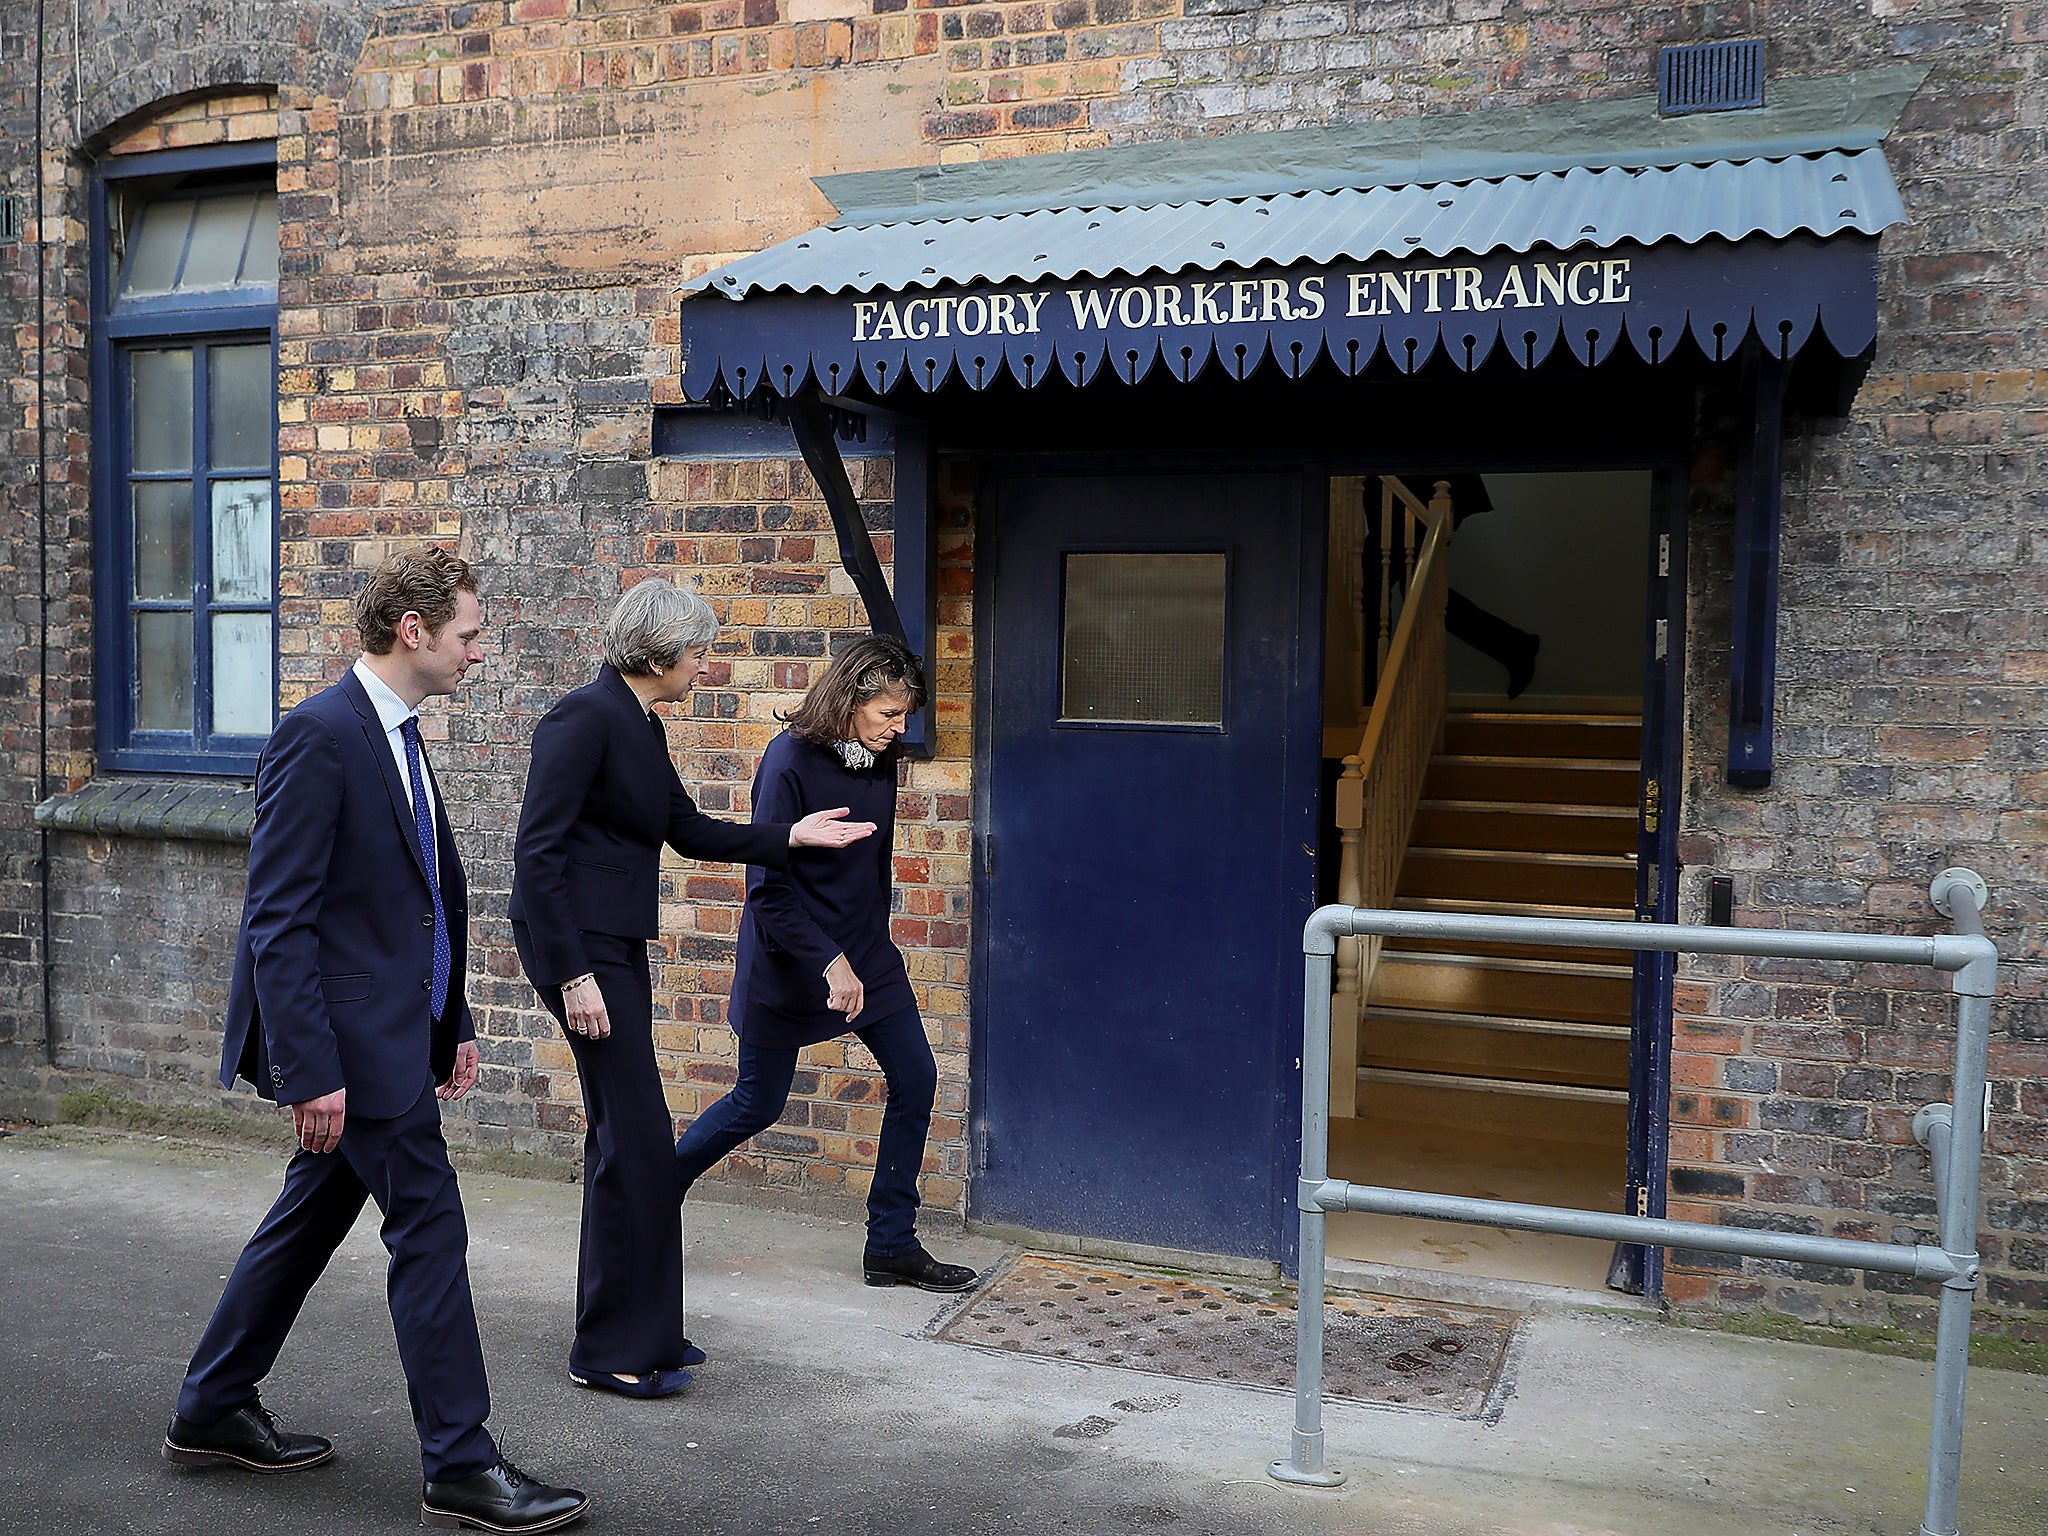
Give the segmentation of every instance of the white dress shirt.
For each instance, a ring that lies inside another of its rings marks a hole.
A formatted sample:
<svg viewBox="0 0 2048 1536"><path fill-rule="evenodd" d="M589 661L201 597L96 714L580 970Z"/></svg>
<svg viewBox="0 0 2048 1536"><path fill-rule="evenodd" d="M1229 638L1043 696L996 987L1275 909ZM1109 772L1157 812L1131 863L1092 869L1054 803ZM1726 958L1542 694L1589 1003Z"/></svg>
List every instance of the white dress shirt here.
<svg viewBox="0 0 2048 1536"><path fill-rule="evenodd" d="M417 718L417 711L409 706L359 657L353 666L353 672L365 689L384 729L388 747L396 763L399 782L405 791L409 808L412 801L411 782L402 730L405 720ZM427 798L429 825L433 829L436 810L432 785L426 774L423 760L421 780Z"/></svg>

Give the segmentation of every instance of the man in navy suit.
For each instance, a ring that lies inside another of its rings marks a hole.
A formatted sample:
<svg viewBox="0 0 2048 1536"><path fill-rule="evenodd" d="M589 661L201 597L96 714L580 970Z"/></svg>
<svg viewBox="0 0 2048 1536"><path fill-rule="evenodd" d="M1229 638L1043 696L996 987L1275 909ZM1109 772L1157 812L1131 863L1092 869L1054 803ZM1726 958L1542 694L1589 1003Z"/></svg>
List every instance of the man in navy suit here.
<svg viewBox="0 0 2048 1536"><path fill-rule="evenodd" d="M375 572L355 608L364 652L340 681L296 707L280 723L260 758L248 884L225 1030L222 1084L241 1077L291 1111L298 1143L279 1198L243 1251L189 1367L162 1450L177 1464L284 1472L318 1466L334 1452L326 1438L283 1430L257 1395L304 1300L369 1198L382 1213L391 1314L423 1455L423 1523L504 1532L544 1532L577 1519L590 1503L582 1493L533 1481L503 1459L485 1426L490 1399L466 1268L466 1223L440 1124L438 1100L460 1098L477 1080L480 1058L462 984L466 958L466 883L438 788L420 745L416 711L424 698L451 694L482 655L476 578L464 560L431 547L394 555Z"/></svg>

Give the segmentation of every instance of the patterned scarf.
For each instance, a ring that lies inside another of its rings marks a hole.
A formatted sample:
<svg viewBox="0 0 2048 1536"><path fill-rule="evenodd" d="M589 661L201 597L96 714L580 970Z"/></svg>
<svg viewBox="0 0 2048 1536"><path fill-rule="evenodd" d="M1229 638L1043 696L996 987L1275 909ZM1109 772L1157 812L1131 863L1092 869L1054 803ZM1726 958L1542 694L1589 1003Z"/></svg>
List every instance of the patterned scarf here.
<svg viewBox="0 0 2048 1536"><path fill-rule="evenodd" d="M835 743L835 747L845 767L852 771L860 771L872 766L876 761L876 754L858 741L846 740Z"/></svg>

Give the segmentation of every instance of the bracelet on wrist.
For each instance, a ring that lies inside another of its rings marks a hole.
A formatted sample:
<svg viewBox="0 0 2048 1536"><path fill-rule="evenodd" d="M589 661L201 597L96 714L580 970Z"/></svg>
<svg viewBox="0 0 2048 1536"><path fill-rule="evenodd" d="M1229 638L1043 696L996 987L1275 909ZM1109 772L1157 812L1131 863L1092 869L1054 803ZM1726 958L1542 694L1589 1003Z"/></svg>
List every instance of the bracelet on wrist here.
<svg viewBox="0 0 2048 1536"><path fill-rule="evenodd" d="M586 983L595 983L594 973L584 973L565 982L561 986L562 993L566 995L569 991L581 986Z"/></svg>

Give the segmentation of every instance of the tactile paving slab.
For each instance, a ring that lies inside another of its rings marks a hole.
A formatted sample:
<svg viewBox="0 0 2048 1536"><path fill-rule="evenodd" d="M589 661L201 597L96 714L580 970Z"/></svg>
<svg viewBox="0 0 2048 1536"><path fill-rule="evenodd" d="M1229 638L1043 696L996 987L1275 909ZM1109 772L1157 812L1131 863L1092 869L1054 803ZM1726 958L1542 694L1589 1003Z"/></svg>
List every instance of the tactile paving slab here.
<svg viewBox="0 0 2048 1536"><path fill-rule="evenodd" d="M1112 1366L1163 1375L1291 1391L1294 1383L1296 1313L1292 1293L1155 1272L1125 1271L1040 1255L1022 1254L939 1327L938 1338L980 1347ZM1517 1319L1514 1314L1377 1297L1332 1296L1326 1306L1325 1383L1328 1397L1467 1415L1481 1414L1503 1364Z"/></svg>

